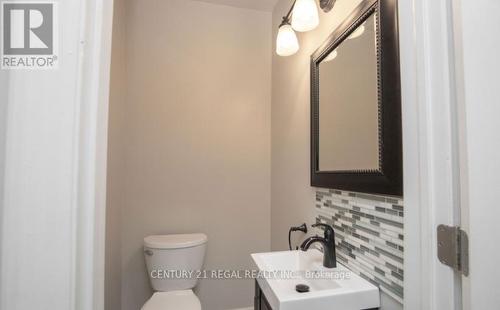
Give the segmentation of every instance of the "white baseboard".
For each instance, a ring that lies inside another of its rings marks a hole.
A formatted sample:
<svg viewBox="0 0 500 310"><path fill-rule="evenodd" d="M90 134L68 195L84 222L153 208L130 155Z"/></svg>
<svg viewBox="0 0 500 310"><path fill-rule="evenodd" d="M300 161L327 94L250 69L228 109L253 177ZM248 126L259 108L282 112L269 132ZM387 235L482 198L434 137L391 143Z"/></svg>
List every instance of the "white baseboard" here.
<svg viewBox="0 0 500 310"><path fill-rule="evenodd" d="M255 308L251 307L247 307L245 308L231 309L232 310L252 310Z"/></svg>

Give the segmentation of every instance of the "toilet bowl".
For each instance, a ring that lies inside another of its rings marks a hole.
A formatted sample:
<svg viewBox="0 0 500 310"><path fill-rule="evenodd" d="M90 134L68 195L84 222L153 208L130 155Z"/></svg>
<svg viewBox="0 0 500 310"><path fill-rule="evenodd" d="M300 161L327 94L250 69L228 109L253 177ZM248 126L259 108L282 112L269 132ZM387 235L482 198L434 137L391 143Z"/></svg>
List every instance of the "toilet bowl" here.
<svg viewBox="0 0 500 310"><path fill-rule="evenodd" d="M203 266L204 257L206 248L207 238L206 234L178 234L176 235L155 235L144 238L144 255L151 285L155 292L151 297L143 306L140 310L201 310L201 305L199 300L192 290L196 285L198 280L196 276Z"/></svg>
<svg viewBox="0 0 500 310"><path fill-rule="evenodd" d="M168 310L172 309L193 310L201 310L201 305L199 300L192 290L184 290L180 291L160 292L154 293L152 297L146 302L142 308L142 310Z"/></svg>

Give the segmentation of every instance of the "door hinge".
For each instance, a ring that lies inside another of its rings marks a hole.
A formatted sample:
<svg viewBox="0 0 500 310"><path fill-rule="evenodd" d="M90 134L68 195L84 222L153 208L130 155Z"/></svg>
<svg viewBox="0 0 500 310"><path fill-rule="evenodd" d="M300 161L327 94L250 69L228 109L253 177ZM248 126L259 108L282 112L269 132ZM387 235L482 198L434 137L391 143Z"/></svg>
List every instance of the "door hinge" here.
<svg viewBox="0 0 500 310"><path fill-rule="evenodd" d="M469 275L469 254L468 237L465 231L456 226L439 225L437 229L437 234L438 256L440 262L467 276Z"/></svg>

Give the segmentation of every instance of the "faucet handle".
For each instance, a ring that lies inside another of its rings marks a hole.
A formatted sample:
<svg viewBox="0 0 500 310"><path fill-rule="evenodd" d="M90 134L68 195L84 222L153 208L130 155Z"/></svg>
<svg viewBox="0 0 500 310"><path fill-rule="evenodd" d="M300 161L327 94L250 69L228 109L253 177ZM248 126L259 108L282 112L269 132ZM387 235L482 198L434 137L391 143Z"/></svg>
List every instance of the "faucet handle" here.
<svg viewBox="0 0 500 310"><path fill-rule="evenodd" d="M304 233L307 233L307 227L306 223L304 223L299 226L293 227L290 228L290 231L300 231Z"/></svg>
<svg viewBox="0 0 500 310"><path fill-rule="evenodd" d="M334 232L333 228L329 225L324 223L316 223L310 226L315 227L323 227L324 229L324 238L330 240L334 237Z"/></svg>

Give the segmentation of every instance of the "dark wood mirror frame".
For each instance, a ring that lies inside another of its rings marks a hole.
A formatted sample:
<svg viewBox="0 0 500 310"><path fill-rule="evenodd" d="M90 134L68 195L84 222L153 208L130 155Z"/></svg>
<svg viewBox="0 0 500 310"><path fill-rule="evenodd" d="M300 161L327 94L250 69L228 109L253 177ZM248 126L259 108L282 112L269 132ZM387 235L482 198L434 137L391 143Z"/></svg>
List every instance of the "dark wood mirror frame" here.
<svg viewBox="0 0 500 310"><path fill-rule="evenodd" d="M397 12L397 0L364 0L353 12L329 37L326 41L311 57L311 186L329 188L359 192L403 196L402 124L401 117L401 100L398 23ZM377 33L378 99L379 107L379 154L380 169L374 170L319 171L319 66L321 62L329 53L335 49L360 25L368 19L372 14L376 14L378 26Z"/></svg>

